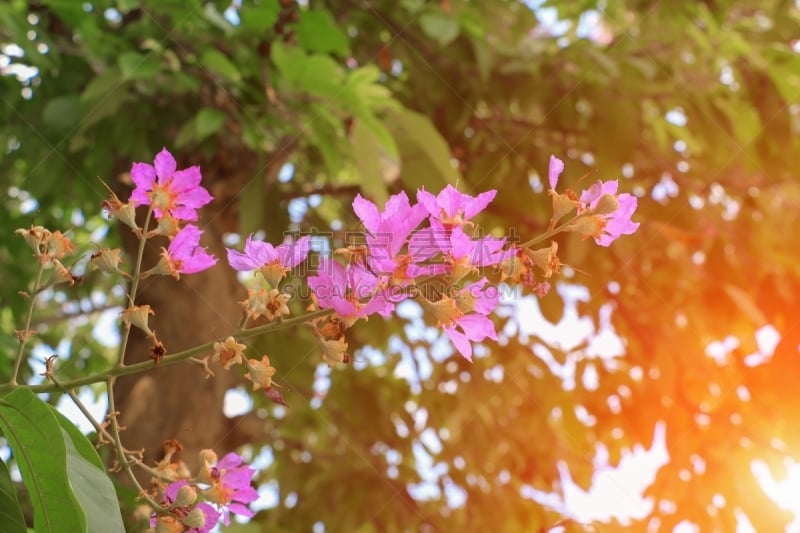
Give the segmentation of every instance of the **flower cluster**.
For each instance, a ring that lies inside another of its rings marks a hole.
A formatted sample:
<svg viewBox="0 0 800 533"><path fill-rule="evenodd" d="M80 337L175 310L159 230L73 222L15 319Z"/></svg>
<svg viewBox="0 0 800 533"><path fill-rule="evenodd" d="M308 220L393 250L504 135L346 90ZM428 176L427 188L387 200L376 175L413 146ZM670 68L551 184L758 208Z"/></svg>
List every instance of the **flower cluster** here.
<svg viewBox="0 0 800 533"><path fill-rule="evenodd" d="M629 193L617 194L618 184L616 180L598 181L582 192L579 198L570 190L562 194L555 192L559 177L564 168L564 162L551 155L549 167L549 192L552 196L554 213L550 223L552 228L564 216L576 209L579 215L564 227L565 231L577 232L586 237L592 237L598 245L608 246L622 235L632 234L638 229L639 223L632 222L631 218L637 207L637 198Z"/></svg>
<svg viewBox="0 0 800 533"><path fill-rule="evenodd" d="M162 506L159 513L153 513L150 518L151 531L155 533L168 532L208 533L221 521L229 526L231 513L249 518L255 515L246 505L258 499L258 494L252 486L252 478L255 473L254 469L244 464L243 458L235 453L229 453L219 461L213 450L204 450L200 452L201 465L193 478L183 462L173 463L174 452L180 450L180 444L175 441L166 441L165 446L168 455L157 465L157 469L170 479L162 489L160 499Z"/></svg>
<svg viewBox="0 0 800 533"><path fill-rule="evenodd" d="M559 271L558 243L554 241L544 248L532 248L538 239L519 245L504 238L482 235L472 220L493 201L497 191L490 190L471 197L449 185L436 196L423 188L416 193L417 204L412 204L404 191L390 197L383 209L358 195L353 203L353 209L365 228L364 241L336 251L346 259L346 266L329 258L321 258L317 274L307 278L319 308L335 310L337 319L317 322L315 328L321 340L324 357L330 363L347 360L344 331L357 320L373 314L389 316L398 303L416 294L462 355L471 361L473 342L497 338L495 328L488 316L498 306L499 292L485 277L470 282L470 276L482 274L488 266L500 273L499 281L522 284L542 296L549 290L549 278ZM548 233L577 232L605 247L621 235L633 233L639 226L630 219L636 208L636 198L628 194L617 194L617 181L598 182L578 196L569 191L563 194L555 193L555 187L565 164L557 158L551 157L549 175L554 212ZM421 290L430 279L444 279L447 289L428 294ZM578 211L574 218L559 227L555 225L572 211Z"/></svg>
<svg viewBox="0 0 800 533"><path fill-rule="evenodd" d="M417 294L464 357L470 359L472 351L470 341L480 341L486 338L497 339L494 325L486 316L496 308L498 297L486 297L483 291L486 279L468 285L461 290L469 297L463 300L461 293L452 296L440 294L426 296L417 290L426 279L442 277L453 287L469 275L478 273L480 268L499 265L502 260L505 239L477 235L471 219L483 210L495 196L496 191L489 191L473 197L448 186L436 196L423 189L417 192L417 203L412 205L404 191L389 198L383 210L358 194L353 203L354 211L366 229L363 243L353 243L337 252L348 260L346 266L329 258L322 258L316 275L308 277L308 285L314 292L319 308L334 310L339 320L334 322L326 321L316 325L326 360L330 363L346 360L344 331L357 320L373 314L389 316L400 302ZM468 305L458 304L468 300L472 303Z"/></svg>

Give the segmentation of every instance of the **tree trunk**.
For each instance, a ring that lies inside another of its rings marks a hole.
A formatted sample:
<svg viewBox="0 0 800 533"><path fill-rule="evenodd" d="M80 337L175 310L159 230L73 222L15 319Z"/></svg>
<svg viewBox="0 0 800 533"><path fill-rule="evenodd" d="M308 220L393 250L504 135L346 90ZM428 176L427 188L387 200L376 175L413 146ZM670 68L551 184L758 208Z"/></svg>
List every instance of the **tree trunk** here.
<svg viewBox="0 0 800 533"><path fill-rule="evenodd" d="M224 233L238 230L238 194L248 179L266 179L269 184L285 160L286 154L268 159L266 168L259 169L254 157L240 157L232 163L219 154L212 164L202 164L203 184L216 199L201 211L197 225L205 231L201 243L219 259L213 268L199 274L183 275L179 281L167 276L154 276L141 281L136 300L136 305L149 304L155 313L150 319L150 326L170 354L227 336L237 328L244 311L238 302L245 300L245 291L237 280L235 271L228 265L222 239ZM145 462L151 465L163 455L162 443L168 439L176 438L184 447L181 458L192 468L197 463L198 451L207 448L213 449L220 455L248 442L264 441L264 422L252 414L230 419L222 415L225 391L243 382L241 369L231 368L228 372L218 365L210 365L216 376L208 378L200 366L188 361L119 379L115 388L115 400L120 422L125 428L121 438L125 447L132 450L144 449ZM152 342L134 327L130 339L125 362L129 364L149 359ZM167 239L154 239L148 242L142 269L148 268L157 262L161 246L167 246ZM123 229L125 248L129 257L135 257L137 242L130 231Z"/></svg>

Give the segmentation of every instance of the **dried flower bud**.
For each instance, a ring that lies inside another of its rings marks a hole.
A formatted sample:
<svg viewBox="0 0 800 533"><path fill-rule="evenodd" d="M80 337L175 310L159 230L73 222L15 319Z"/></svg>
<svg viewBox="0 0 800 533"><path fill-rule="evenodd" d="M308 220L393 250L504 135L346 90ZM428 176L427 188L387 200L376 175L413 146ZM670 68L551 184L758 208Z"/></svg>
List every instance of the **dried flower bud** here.
<svg viewBox="0 0 800 533"><path fill-rule="evenodd" d="M124 310L121 315L123 322L128 326L133 325L145 332L148 337L154 337L154 334L149 327L148 322L148 315L154 315L154 312L149 305L142 305L140 306L132 306Z"/></svg>
<svg viewBox="0 0 800 533"><path fill-rule="evenodd" d="M54 231L46 241L46 255L50 258L60 259L74 251L74 247L69 238L64 235L59 231Z"/></svg>
<svg viewBox="0 0 800 533"><path fill-rule="evenodd" d="M347 355L347 352L348 345L342 336L340 339L330 340L321 339L321 343L323 352L323 358L329 367L333 367L336 363L342 363Z"/></svg>
<svg viewBox="0 0 800 533"><path fill-rule="evenodd" d="M117 248L114 249L104 248L97 253L91 256L91 261L95 268L104 272L113 273L118 273L119 271L118 265L122 263L121 253L122 253L121 249Z"/></svg>
<svg viewBox="0 0 800 533"><path fill-rule="evenodd" d="M431 311L435 318L439 327L450 324L455 319L465 314L459 309L456 300L446 296L435 302L432 302L426 299L423 299L423 307Z"/></svg>
<svg viewBox="0 0 800 533"><path fill-rule="evenodd" d="M171 240L180 230L179 220L168 214L159 219L156 228L148 232L147 236L151 237L159 235L168 237Z"/></svg>
<svg viewBox="0 0 800 533"><path fill-rule="evenodd" d="M76 277L66 269L61 262L56 259L53 259L53 263L54 269L53 275L51 279L51 283L55 285L62 283L67 283L71 286L75 284Z"/></svg>
<svg viewBox="0 0 800 533"><path fill-rule="evenodd" d="M156 524L154 529L154 533L181 533L185 530L184 526L173 517L171 516L161 516L157 518Z"/></svg>
<svg viewBox="0 0 800 533"><path fill-rule="evenodd" d="M543 276L546 278L550 278L552 274L558 272L561 264L557 255L558 243L552 240L550 247L537 250L528 250L527 254L536 266L537 266L543 270Z"/></svg>
<svg viewBox="0 0 800 533"><path fill-rule="evenodd" d="M101 203L101 207L108 212L109 216L115 218L132 229L139 230L135 220L135 206L130 202L123 204L114 192L104 183L110 194L109 198L105 200Z"/></svg>
<svg viewBox="0 0 800 533"><path fill-rule="evenodd" d="M46 240L50 238L51 232L42 226L32 226L28 229L20 228L14 231L15 233L22 236L28 244L35 252L37 257L41 255L45 248Z"/></svg>
<svg viewBox="0 0 800 533"><path fill-rule="evenodd" d="M256 290L248 289L248 299L239 303L244 307L247 314L251 319L255 319L263 315L268 321L272 321L281 316L286 316L290 314L287 303L290 298L289 295L280 293L277 289L273 289L267 290L263 288Z"/></svg>
<svg viewBox="0 0 800 533"><path fill-rule="evenodd" d="M551 189L549 192L552 198L552 202L553 214L550 221L550 226L553 227L563 217L581 206L581 204L573 192L568 190L564 193L558 193Z"/></svg>
<svg viewBox="0 0 800 533"><path fill-rule="evenodd" d="M215 342L213 346L213 351L212 360L218 362L227 370L229 369L232 364L243 364L243 352L246 348L246 345L237 343L234 337L230 336L222 342Z"/></svg>
<svg viewBox="0 0 800 533"><path fill-rule="evenodd" d="M260 361L252 360L247 361L249 372L243 376L253 382L253 390L264 389L270 388L272 384L272 377L276 372L275 367L271 366L269 358L267 355L263 355Z"/></svg>
<svg viewBox="0 0 800 533"><path fill-rule="evenodd" d="M568 225L565 229L569 231L580 233L584 238L589 237L599 237L607 223L602 215L589 215L580 217Z"/></svg>

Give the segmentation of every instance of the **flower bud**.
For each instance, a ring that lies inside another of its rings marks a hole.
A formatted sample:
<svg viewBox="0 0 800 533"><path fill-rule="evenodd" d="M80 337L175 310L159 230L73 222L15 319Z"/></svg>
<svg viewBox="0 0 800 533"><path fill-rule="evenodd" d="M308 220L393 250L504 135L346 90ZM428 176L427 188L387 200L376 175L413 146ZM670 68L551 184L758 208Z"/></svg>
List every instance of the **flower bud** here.
<svg viewBox="0 0 800 533"><path fill-rule="evenodd" d="M174 517L170 516L162 516L157 518L157 521L154 530L155 533L182 533L184 530L184 526L177 521Z"/></svg>
<svg viewBox="0 0 800 533"><path fill-rule="evenodd" d="M104 248L97 253L91 256L91 261L95 268L104 272L113 273L119 272L118 265L122 262L121 253L121 249L117 248L114 249Z"/></svg>
<svg viewBox="0 0 800 533"><path fill-rule="evenodd" d="M603 194L597 203L593 211L596 215L610 215L618 210L619 206L616 196L608 194Z"/></svg>
<svg viewBox="0 0 800 533"><path fill-rule="evenodd" d="M124 310L121 315L123 322L127 325L133 325L144 331L148 337L153 337L154 333L150 329L148 323L148 315L154 315L154 313L149 305L142 305L140 306L132 306Z"/></svg>
<svg viewBox="0 0 800 533"><path fill-rule="evenodd" d="M202 510L198 508L194 508L181 520L182 524L191 529L196 529L198 530L204 526L206 521L206 517Z"/></svg>
<svg viewBox="0 0 800 533"><path fill-rule="evenodd" d="M193 486L189 485L183 485L179 489L174 501L173 506L176 507L186 507L192 505L196 501L197 497L197 491Z"/></svg>

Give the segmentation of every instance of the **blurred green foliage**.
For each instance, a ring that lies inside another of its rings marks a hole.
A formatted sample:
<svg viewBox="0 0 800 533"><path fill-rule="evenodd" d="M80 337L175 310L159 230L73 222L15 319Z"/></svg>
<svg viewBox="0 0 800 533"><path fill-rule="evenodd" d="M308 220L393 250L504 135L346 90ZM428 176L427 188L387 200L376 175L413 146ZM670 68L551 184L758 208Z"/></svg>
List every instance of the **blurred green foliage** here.
<svg viewBox="0 0 800 533"><path fill-rule="evenodd" d="M13 354L13 335L25 302L19 295L37 267L13 229L36 223L67 230L85 245L105 190L96 177L124 184L131 161L149 161L163 145L176 150L183 164L200 163L216 201L236 209L231 231L264 230L273 241L286 229L356 228L349 205L356 190L379 202L394 192L457 182L462 191L500 190L481 223L488 231L533 236L547 225L550 206L542 185L548 157L554 152L568 163L562 185L581 189L597 178L621 180L621 188L639 196L640 231L604 250L572 238L560 241L561 259L572 267L566 281L587 287L591 297L576 308L598 330L610 310L610 328L625 341L623 357L597 358L583 344L565 353L542 338L521 336L514 324L526 316L497 318L508 333L473 363L433 356L448 349L435 331L374 319L349 331L350 347L372 346L382 357L357 352L355 365L321 376L316 348L305 330L264 339L291 408L274 412L260 396L254 402L268 431L265 445L275 459L260 477L276 486L280 501L240 531L309 531L319 521L330 531L535 531L558 522L561 512L526 496L529 490L561 492L557 464L564 462L578 486L590 487L596 448L602 445L613 465L640 444L649 448L657 422L665 422L669 460L647 491L654 501L652 513L626 527L667 531L684 519L706 531L732 531L741 510L758 531L780 531L792 517L765 496L751 470L752 460L765 461L777 479L786 474L786 457L800 455L798 268L800 193L796 170L800 125L800 12L795 2L775 0L548 2L534 9L524 2L450 0L261 2L12 0L1 5L0 156L4 209L0 209L1 353ZM103 278L88 277L83 285L53 292L36 316L45 344L72 339L60 370L66 378L106 367L108 353L92 333L92 318L63 326L47 317L120 302ZM773 355L758 359L755 332L769 324L781 337ZM564 317L565 301L554 292L539 301L540 312L554 323ZM290 180L264 179L264 168L289 162L295 170ZM288 206L316 194L323 200L290 221ZM569 388L542 353L570 369L575 380ZM735 346L712 358L709 344L735 337ZM452 486L465 491L463 505L447 505ZM433 472L428 492L410 490ZM0 374L9 375L11 357L0 357ZM343 245L344 231L335 231L333 248Z"/></svg>

